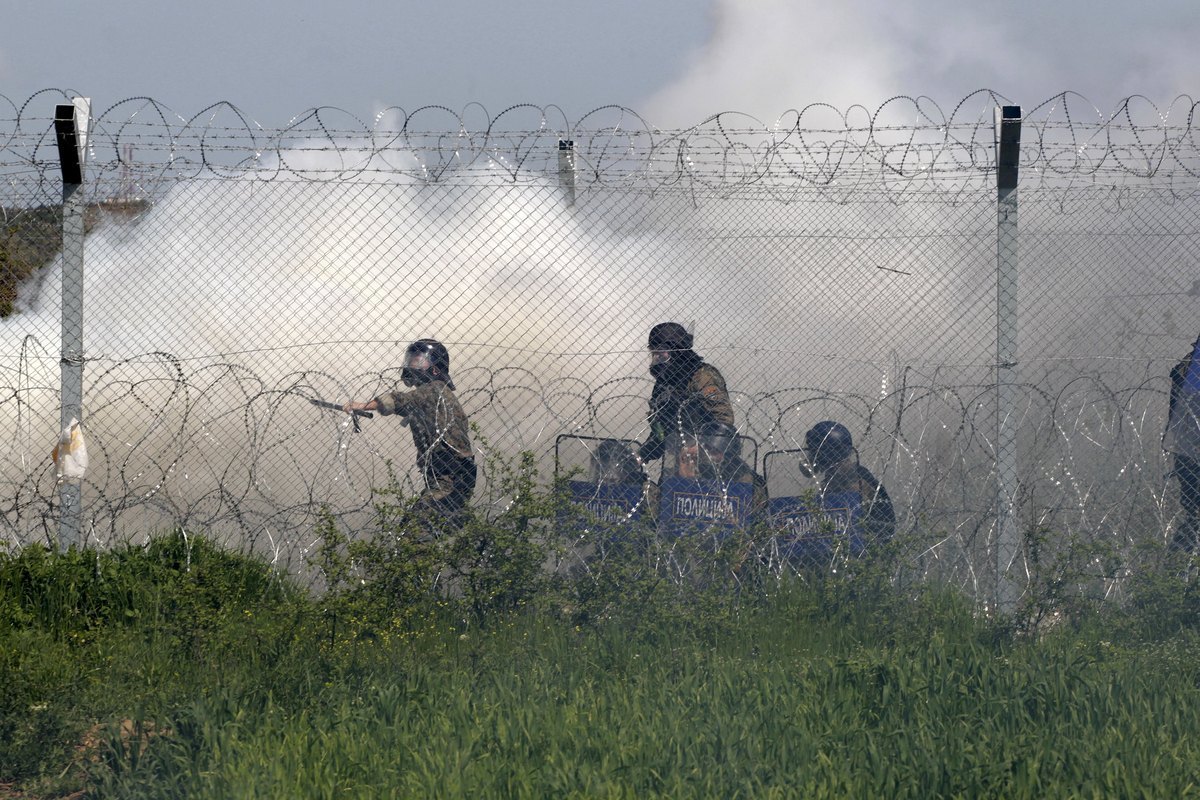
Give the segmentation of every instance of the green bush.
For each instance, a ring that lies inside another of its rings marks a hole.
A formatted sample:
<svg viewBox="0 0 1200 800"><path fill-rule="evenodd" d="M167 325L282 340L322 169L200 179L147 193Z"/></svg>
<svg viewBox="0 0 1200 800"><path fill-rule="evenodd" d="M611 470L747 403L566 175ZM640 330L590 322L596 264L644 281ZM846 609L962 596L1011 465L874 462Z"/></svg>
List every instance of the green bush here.
<svg viewBox="0 0 1200 800"><path fill-rule="evenodd" d="M392 480L382 493L372 531L351 531L328 510L321 516L312 564L324 582L306 593L258 559L226 552L207 539L178 531L151 538L145 546L55 553L36 546L0 557L0 780L37 797L83 791L93 797L611 796L616 797L922 797L1187 796L1200 786L1200 686L1197 590L1186 561L1146 555L1117 604L1067 603L1093 575L1094 554L1062 547L1039 554L1044 570L1025 610L1039 624L990 618L955 589L907 579L902 545L824 570L780 574L756 558L769 531L719 537L662 537L649 526L629 526L618 536L567 502L560 485L541 487L531 458L487 465L496 495L458 531L428 540L407 514L412 499ZM1069 608L1069 624L1043 624L1060 608Z"/></svg>
<svg viewBox="0 0 1200 800"><path fill-rule="evenodd" d="M124 706L126 714L180 697L205 669L221 669L224 658L235 654L244 667L262 663L274 649L291 646L288 640L304 617L305 595L259 559L226 552L203 537L176 532L151 539L145 546L122 546L109 551L76 548L61 554L33 544L15 553L0 554L0 782L50 776L60 772L94 720ZM253 668L238 678L267 677L271 672ZM290 634L279 620L290 620ZM257 627L248 641L246 627Z"/></svg>

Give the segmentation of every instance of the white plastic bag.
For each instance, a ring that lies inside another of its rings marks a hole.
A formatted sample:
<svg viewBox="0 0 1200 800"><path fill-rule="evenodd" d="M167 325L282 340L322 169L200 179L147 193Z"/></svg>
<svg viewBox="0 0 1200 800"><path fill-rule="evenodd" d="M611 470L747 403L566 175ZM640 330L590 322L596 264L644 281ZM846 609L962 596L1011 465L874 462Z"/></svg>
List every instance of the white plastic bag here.
<svg viewBox="0 0 1200 800"><path fill-rule="evenodd" d="M57 468L59 479L79 479L83 477L88 467L88 455L85 441L78 420L72 417L68 425L62 429L58 443L52 451L52 458Z"/></svg>

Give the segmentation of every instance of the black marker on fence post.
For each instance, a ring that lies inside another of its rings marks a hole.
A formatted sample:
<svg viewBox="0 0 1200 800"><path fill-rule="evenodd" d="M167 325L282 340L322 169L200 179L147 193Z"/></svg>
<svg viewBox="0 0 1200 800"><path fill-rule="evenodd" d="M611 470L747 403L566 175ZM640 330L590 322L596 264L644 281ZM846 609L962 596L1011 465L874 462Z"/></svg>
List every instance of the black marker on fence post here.
<svg viewBox="0 0 1200 800"><path fill-rule="evenodd" d="M84 361L83 334L84 213L85 203L83 188L87 130L90 111L90 98L74 98L73 103L57 105L54 123L63 184L62 232L63 238L62 258L61 394L60 424L63 429L68 429L74 421L82 421L82 394ZM82 498L82 478L63 475L59 485L60 510L59 547L63 550L81 544ZM60 470L63 459L60 454L59 462Z"/></svg>
<svg viewBox="0 0 1200 800"><path fill-rule="evenodd" d="M1020 590L1012 571L1020 549L1015 519L1015 506L1018 481L1016 458L1018 387L1017 335L1018 297L1018 216L1017 189L1019 177L1021 110L1019 106L1005 106L996 109L997 193L997 317L996 340L996 494L995 498L996 608L1002 614L1014 613Z"/></svg>

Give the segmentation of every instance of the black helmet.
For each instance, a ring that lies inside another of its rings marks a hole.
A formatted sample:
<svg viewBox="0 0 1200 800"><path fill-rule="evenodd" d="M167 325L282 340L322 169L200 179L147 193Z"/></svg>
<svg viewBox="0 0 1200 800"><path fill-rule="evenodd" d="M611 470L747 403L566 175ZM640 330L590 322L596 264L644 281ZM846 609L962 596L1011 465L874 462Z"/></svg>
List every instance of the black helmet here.
<svg viewBox="0 0 1200 800"><path fill-rule="evenodd" d="M719 461L728 458L738 458L741 454L741 438L736 429L732 425L716 422L710 422L702 427L698 435L700 446L703 452L707 454L710 459Z"/></svg>
<svg viewBox="0 0 1200 800"><path fill-rule="evenodd" d="M648 350L670 351L691 350L693 343L693 337L681 324L673 322L666 322L655 325L650 331L648 339Z"/></svg>
<svg viewBox="0 0 1200 800"><path fill-rule="evenodd" d="M407 346L402 372L402 381L409 386L414 386L434 380L444 380L452 391L455 387L450 375L450 361L448 351L442 343L433 339L420 339Z"/></svg>
<svg viewBox="0 0 1200 800"><path fill-rule="evenodd" d="M628 443L613 439L606 439L601 441L592 455L593 480L603 484L628 484L644 482L645 476Z"/></svg>
<svg viewBox="0 0 1200 800"><path fill-rule="evenodd" d="M680 380L690 376L689 363L693 366L696 358L692 352L693 337L681 324L670 322L657 324L649 331L648 346L650 352L650 372L655 379Z"/></svg>
<svg viewBox="0 0 1200 800"><path fill-rule="evenodd" d="M825 471L850 456L854 451L852 438L848 429L840 423L829 420L816 423L805 435L805 450L814 467L818 470Z"/></svg>

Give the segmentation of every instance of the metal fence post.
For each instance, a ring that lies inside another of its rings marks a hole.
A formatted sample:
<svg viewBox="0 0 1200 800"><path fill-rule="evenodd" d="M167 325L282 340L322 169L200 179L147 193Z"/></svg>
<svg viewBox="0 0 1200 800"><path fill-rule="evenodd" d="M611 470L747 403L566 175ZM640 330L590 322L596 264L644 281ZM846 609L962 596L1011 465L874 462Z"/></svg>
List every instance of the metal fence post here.
<svg viewBox="0 0 1200 800"><path fill-rule="evenodd" d="M561 139L558 143L558 153L559 181L566 194L567 207L575 206L575 190L576 178L574 140Z"/></svg>
<svg viewBox="0 0 1200 800"><path fill-rule="evenodd" d="M1019 398L1017 349L1018 313L1018 194L1021 112L1019 105L996 108L997 159L997 260L996 397L996 560L996 610L1002 614L1011 614L1015 609L1020 590L1012 571L1019 549L1019 539L1014 514L1017 485L1017 410Z"/></svg>
<svg viewBox="0 0 1200 800"><path fill-rule="evenodd" d="M63 182L62 232L63 236L62 261L61 403L60 424L66 430L73 420L82 420L83 356L83 294L85 197L83 187L86 140L91 101L86 98L75 98L72 104L63 104L56 107L55 128ZM63 476L59 486L60 511L59 532L59 547L64 550L79 545L82 515L82 478Z"/></svg>

